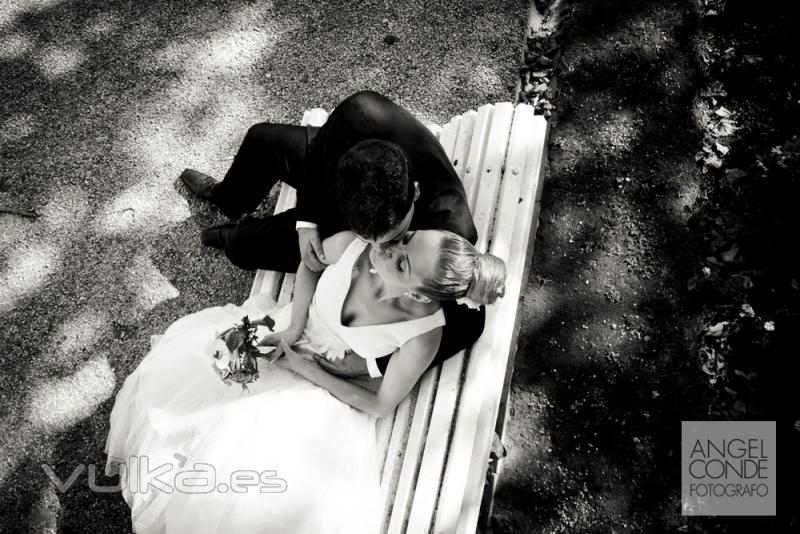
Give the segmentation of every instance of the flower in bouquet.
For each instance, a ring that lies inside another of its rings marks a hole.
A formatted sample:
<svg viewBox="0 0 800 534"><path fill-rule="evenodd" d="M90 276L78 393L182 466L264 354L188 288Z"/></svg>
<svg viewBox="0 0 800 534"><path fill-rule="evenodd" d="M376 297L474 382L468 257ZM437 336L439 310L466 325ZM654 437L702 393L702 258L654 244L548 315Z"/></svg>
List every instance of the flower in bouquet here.
<svg viewBox="0 0 800 534"><path fill-rule="evenodd" d="M257 357L265 357L271 350L258 346L257 326L262 325L273 331L274 321L268 316L261 320L251 321L245 316L240 324L235 325L215 337L207 349L214 358L213 367L218 376L228 385L234 382L242 384L243 389L247 390L247 384L253 382L258 379ZM274 360L268 358L269 364Z"/></svg>

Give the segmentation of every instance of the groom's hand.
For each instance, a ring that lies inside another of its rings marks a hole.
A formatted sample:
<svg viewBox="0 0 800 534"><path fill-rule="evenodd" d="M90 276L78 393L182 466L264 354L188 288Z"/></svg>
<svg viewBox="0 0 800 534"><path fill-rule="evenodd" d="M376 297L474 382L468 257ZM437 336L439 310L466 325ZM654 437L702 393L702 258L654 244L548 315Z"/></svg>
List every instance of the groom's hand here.
<svg viewBox="0 0 800 534"><path fill-rule="evenodd" d="M319 232L317 228L298 228L298 232L299 248L303 262L307 267L313 271L322 271L325 267L325 259L324 252L320 238Z"/></svg>

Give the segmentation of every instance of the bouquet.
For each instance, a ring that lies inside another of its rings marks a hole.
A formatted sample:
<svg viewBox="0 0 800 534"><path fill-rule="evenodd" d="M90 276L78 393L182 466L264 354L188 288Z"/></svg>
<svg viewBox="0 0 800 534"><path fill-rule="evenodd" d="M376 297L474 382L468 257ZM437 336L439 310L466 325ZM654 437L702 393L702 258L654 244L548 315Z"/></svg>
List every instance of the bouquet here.
<svg viewBox="0 0 800 534"><path fill-rule="evenodd" d="M270 364L277 359L268 357L277 347L258 346L257 326L265 326L273 333L275 322L268 314L262 320L250 321L247 315L243 317L242 322L217 335L211 344L210 351L214 359L212 367L225 384L240 383L245 391L248 385L258 379L257 358L264 357Z"/></svg>

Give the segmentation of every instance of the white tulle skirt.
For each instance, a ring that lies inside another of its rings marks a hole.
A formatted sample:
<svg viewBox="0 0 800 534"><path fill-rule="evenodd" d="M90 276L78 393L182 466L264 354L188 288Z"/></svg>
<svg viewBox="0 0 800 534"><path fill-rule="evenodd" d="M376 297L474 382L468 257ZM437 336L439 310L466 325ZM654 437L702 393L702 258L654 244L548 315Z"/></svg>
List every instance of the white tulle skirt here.
<svg viewBox="0 0 800 534"><path fill-rule="evenodd" d="M241 306L230 305L206 309L177 320L126 381L116 397L106 448L108 473L120 472L123 496L131 508L133 529L138 533L230 532L245 533L377 533L381 523L378 501L379 478L376 451L376 419L343 403L325 391L285 369L259 362L260 378L245 392L239 384L224 385L212 368L213 361L206 349L215 334L240 321L243 316L260 317L270 310L270 302L251 299ZM270 312L280 330L290 320L290 306Z"/></svg>

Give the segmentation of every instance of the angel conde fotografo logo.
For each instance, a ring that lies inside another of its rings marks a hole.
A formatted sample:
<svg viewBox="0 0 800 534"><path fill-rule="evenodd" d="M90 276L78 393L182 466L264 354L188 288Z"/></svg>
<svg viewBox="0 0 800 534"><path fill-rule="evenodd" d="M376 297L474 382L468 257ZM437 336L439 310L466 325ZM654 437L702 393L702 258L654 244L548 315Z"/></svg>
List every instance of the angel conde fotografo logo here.
<svg viewBox="0 0 800 534"><path fill-rule="evenodd" d="M93 464L78 464L66 479L61 479L48 464L41 464L42 469L56 488L63 493L70 489L86 470L89 489L100 493L120 492L124 488L133 494L138 493L143 494L153 490L169 494L174 492L193 494L202 494L214 492L225 493L229 492L244 493L257 490L261 493L284 493L288 486L286 480L277 476L277 471L273 470L258 471L245 469L232 471L229 476L219 481L214 465L206 463L194 463L191 468L183 469L186 464L186 457L178 453L173 456L179 462L166 462L151 466L150 458L146 455L129 457L126 462L120 459L113 462L118 466L120 473L120 482L112 485L97 484L97 467Z"/></svg>
<svg viewBox="0 0 800 534"><path fill-rule="evenodd" d="M752 496L767 497L770 488L763 481L768 478L767 472L769 467L763 439L753 438L745 439L735 438L730 440L722 439L718 441L709 439L703 440L697 439L690 454L689 473L692 478L698 481L710 481L689 484L689 495L705 497L711 494L718 497ZM746 483L720 483L719 480L727 480L733 477L746 481Z"/></svg>
<svg viewBox="0 0 800 534"><path fill-rule="evenodd" d="M682 491L684 515L776 515L776 434L774 421L684 421L682 431Z"/></svg>

